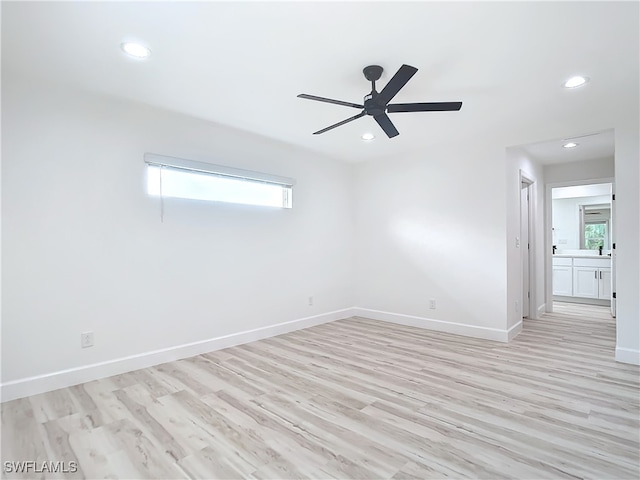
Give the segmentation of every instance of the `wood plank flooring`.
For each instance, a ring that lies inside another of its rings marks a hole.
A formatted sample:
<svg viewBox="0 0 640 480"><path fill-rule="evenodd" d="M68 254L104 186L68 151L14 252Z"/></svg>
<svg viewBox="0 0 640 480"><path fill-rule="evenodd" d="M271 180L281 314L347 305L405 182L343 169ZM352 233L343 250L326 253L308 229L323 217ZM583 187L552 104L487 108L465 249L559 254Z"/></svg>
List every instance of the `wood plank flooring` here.
<svg viewBox="0 0 640 480"><path fill-rule="evenodd" d="M605 308L564 304L540 320L527 320L522 333L509 344L473 339L359 318L335 322L261 341L2 404L2 461L27 460L77 462L79 469L75 474L3 474L8 478L306 478L413 479L436 478L628 478L639 478L639 368L614 362L615 324Z"/></svg>

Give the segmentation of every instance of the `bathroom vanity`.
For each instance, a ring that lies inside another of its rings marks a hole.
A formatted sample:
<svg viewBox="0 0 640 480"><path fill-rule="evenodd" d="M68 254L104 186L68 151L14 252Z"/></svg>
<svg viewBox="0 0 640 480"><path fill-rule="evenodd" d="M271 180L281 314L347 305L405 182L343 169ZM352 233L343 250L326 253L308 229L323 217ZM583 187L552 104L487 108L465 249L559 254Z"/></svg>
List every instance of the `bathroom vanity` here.
<svg viewBox="0 0 640 480"><path fill-rule="evenodd" d="M555 254L552 261L553 273L553 294L555 300L606 305L610 305L611 297L611 256L586 253L588 254Z"/></svg>

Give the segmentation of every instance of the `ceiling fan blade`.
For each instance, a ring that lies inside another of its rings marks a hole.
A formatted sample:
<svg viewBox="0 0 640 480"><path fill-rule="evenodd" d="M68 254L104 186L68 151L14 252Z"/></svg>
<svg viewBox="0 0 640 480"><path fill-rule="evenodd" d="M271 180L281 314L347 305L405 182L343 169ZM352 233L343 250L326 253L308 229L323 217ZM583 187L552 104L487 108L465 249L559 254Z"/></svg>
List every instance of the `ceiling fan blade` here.
<svg viewBox="0 0 640 480"><path fill-rule="evenodd" d="M462 102L432 102L430 103L417 103L395 104L391 104L387 106L387 113L406 112L415 112L438 111L456 111L461 110Z"/></svg>
<svg viewBox="0 0 640 480"><path fill-rule="evenodd" d="M325 132L345 124L362 117L366 114L365 113L364 111L359 114L342 121L337 123L318 131L313 133L314 135L321 134Z"/></svg>
<svg viewBox="0 0 640 480"><path fill-rule="evenodd" d="M347 102L321 97L305 94L300 94L296 97L300 98L318 101L345 106L362 109L365 106L363 105Z"/></svg>
<svg viewBox="0 0 640 480"><path fill-rule="evenodd" d="M387 135L390 139L391 138L396 136L400 134L386 114L382 114L378 115L375 115L374 118L384 131Z"/></svg>
<svg viewBox="0 0 640 480"><path fill-rule="evenodd" d="M398 93L418 70L417 68L404 64L400 68L383 89L377 97L376 102L381 105L385 105Z"/></svg>

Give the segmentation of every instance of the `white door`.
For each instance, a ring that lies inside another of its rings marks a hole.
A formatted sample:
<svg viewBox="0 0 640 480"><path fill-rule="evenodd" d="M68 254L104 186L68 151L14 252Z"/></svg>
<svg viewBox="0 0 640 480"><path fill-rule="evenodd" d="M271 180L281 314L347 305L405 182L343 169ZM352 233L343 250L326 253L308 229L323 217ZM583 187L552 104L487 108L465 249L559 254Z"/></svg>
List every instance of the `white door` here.
<svg viewBox="0 0 640 480"><path fill-rule="evenodd" d="M599 279L599 298L608 300L611 299L611 287L612 283L611 274L611 269L607 268L600 268L598 273Z"/></svg>
<svg viewBox="0 0 640 480"><path fill-rule="evenodd" d="M577 267L573 266L573 295L577 297L592 298L599 298L598 288L599 286L599 270L595 267Z"/></svg>
<svg viewBox="0 0 640 480"><path fill-rule="evenodd" d="M553 295L569 296L573 296L573 280L572 276L573 274L571 266L563 266L553 265L553 275L552 279L553 287Z"/></svg>
<svg viewBox="0 0 640 480"><path fill-rule="evenodd" d="M530 275L529 270L530 260L529 255L530 251L529 246L529 188L530 184L522 182L521 187L521 237L522 267L522 286L522 317L529 317L530 303L530 288L529 281Z"/></svg>

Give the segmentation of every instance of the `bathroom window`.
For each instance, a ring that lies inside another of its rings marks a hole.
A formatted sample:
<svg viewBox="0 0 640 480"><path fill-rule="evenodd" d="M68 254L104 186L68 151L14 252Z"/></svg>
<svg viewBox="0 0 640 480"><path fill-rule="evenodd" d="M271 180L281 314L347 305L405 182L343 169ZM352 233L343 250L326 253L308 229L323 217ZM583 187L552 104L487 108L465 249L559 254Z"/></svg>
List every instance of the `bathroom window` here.
<svg viewBox="0 0 640 480"><path fill-rule="evenodd" d="M580 205L580 220L581 226L580 249L597 250L601 247L604 249L610 249L609 236L609 223L611 215L611 209L610 205Z"/></svg>
<svg viewBox="0 0 640 480"><path fill-rule="evenodd" d="M584 229L584 248L590 250L598 250L600 247L608 249L608 241L607 222L600 222L598 223L586 223Z"/></svg>

